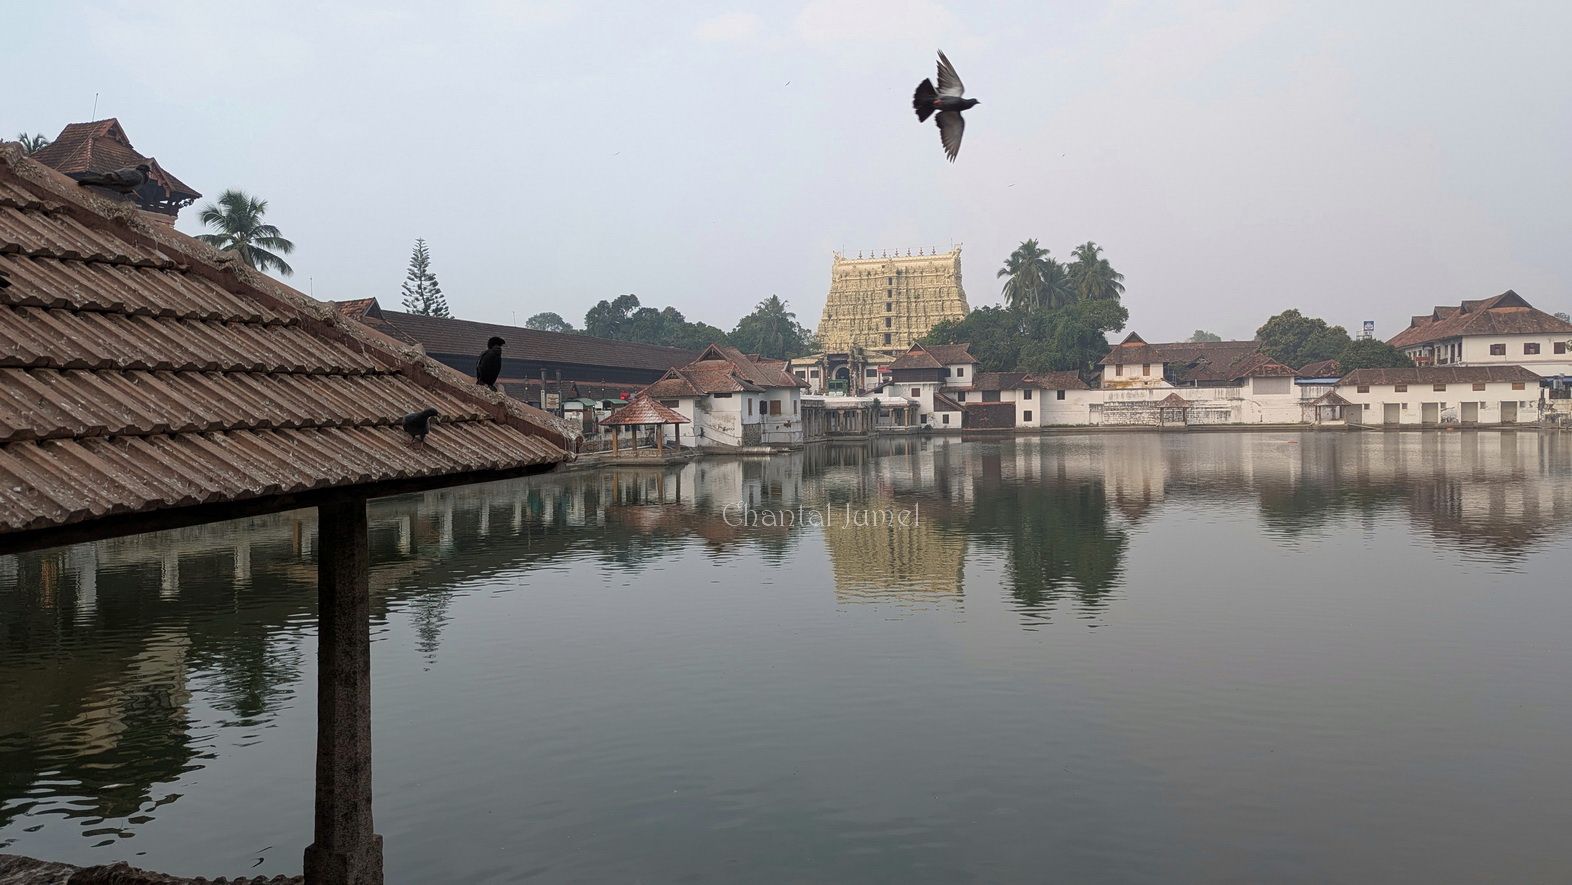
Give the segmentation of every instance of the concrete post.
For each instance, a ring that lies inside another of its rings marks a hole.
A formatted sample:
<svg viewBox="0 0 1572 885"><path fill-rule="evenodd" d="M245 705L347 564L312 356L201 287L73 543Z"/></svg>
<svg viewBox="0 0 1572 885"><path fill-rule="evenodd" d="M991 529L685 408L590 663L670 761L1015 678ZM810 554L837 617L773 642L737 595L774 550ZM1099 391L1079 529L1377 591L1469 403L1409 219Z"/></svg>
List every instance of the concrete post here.
<svg viewBox="0 0 1572 885"><path fill-rule="evenodd" d="M319 506L319 594L318 705L314 842L305 851L305 880L308 885L383 885L382 838L373 832L372 805L370 693L369 568L366 504L364 500Z"/></svg>

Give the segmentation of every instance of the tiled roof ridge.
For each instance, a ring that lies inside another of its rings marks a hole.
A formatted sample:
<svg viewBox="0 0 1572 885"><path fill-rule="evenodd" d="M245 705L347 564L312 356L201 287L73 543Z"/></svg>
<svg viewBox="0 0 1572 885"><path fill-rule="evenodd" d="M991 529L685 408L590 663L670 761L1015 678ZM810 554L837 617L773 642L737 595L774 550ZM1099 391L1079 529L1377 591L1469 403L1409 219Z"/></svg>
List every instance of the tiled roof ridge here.
<svg viewBox="0 0 1572 885"><path fill-rule="evenodd" d="M113 223L116 235L156 252L190 259L185 263L172 260L166 268L201 277L231 295L258 300L268 309L296 316L315 333L357 350L364 356L389 366L420 386L435 389L452 385L456 395L488 409L494 420L527 432L544 433L551 441L572 452L580 432L567 422L474 384L466 374L426 358L422 352L340 314L331 303L316 301L194 238L144 220L132 206L98 196L61 173L24 157L19 144L0 143L0 165L30 186L60 199L58 206L42 205L43 212L63 214L89 230Z"/></svg>

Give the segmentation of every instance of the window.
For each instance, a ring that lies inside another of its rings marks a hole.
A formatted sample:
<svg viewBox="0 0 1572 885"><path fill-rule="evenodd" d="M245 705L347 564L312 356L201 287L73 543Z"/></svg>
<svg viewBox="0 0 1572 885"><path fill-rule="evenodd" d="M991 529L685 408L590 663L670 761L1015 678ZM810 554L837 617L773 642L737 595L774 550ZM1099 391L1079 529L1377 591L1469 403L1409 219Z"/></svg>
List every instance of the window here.
<svg viewBox="0 0 1572 885"><path fill-rule="evenodd" d="M883 344L888 345L892 343L892 337L891 333L885 333L883 336Z"/></svg>
<svg viewBox="0 0 1572 885"><path fill-rule="evenodd" d="M1553 342L1553 354L1565 354L1567 351L1567 342Z"/></svg>
<svg viewBox="0 0 1572 885"><path fill-rule="evenodd" d="M1144 376L1150 375L1150 363L1146 363L1142 365L1141 373L1143 377Z"/></svg>
<svg viewBox="0 0 1572 885"><path fill-rule="evenodd" d="M1504 356L1506 352L1506 345L1503 343L1498 343L1496 344L1491 344L1489 348L1490 355L1495 356Z"/></svg>
<svg viewBox="0 0 1572 885"><path fill-rule="evenodd" d="M806 375L805 370L799 370L794 370L794 375L799 379L805 379Z"/></svg>
<svg viewBox="0 0 1572 885"><path fill-rule="evenodd" d="M966 398L966 391L957 391L956 402L965 402Z"/></svg>
<svg viewBox="0 0 1572 885"><path fill-rule="evenodd" d="M1123 364L1115 364L1115 376L1123 376Z"/></svg>
<svg viewBox="0 0 1572 885"><path fill-rule="evenodd" d="M751 416L753 413L753 400L750 396L747 400L747 414Z"/></svg>
<svg viewBox="0 0 1572 885"><path fill-rule="evenodd" d="M947 366L944 370L945 377L951 377L954 373L953 369Z"/></svg>
<svg viewBox="0 0 1572 885"><path fill-rule="evenodd" d="M1540 352L1540 344L1536 342L1531 343L1525 343L1523 346L1523 353L1526 355L1538 355Z"/></svg>
<svg viewBox="0 0 1572 885"><path fill-rule="evenodd" d="M1056 390L1056 399L1061 401L1065 399L1065 390Z"/></svg>
<svg viewBox="0 0 1572 885"><path fill-rule="evenodd" d="M1021 391L1023 401L1024 400L1029 401L1032 399L1032 390L1028 388L1026 388Z"/></svg>
<svg viewBox="0 0 1572 885"><path fill-rule="evenodd" d="M1369 385L1357 385L1356 389L1358 393L1369 393Z"/></svg>
<svg viewBox="0 0 1572 885"><path fill-rule="evenodd" d="M893 277L887 276L887 286L889 286L893 285Z"/></svg>
<svg viewBox="0 0 1572 885"><path fill-rule="evenodd" d="M718 392L711 395L717 398L731 398L733 393L729 392Z"/></svg>
<svg viewBox="0 0 1572 885"><path fill-rule="evenodd" d="M1408 410L1408 402L1402 402L1400 406L1400 410Z"/></svg>
<svg viewBox="0 0 1572 885"><path fill-rule="evenodd" d="M810 372L810 377L816 379L820 377L820 371L817 369L811 369Z"/></svg>
<svg viewBox="0 0 1572 885"><path fill-rule="evenodd" d="M793 406L793 415L797 415L799 411L799 401L793 400L792 404Z"/></svg>
<svg viewBox="0 0 1572 885"><path fill-rule="evenodd" d="M658 402L663 406L675 409L679 407L679 400L662 400Z"/></svg>
<svg viewBox="0 0 1572 885"><path fill-rule="evenodd" d="M893 298L893 290L887 288L886 295L887 298Z"/></svg>
<svg viewBox="0 0 1572 885"><path fill-rule="evenodd" d="M1512 382L1512 390L1520 391L1525 389L1525 382Z"/></svg>
<svg viewBox="0 0 1572 885"><path fill-rule="evenodd" d="M950 413L943 413L941 416L943 424L950 424Z"/></svg>
<svg viewBox="0 0 1572 885"><path fill-rule="evenodd" d="M893 309L893 302L886 302L885 308L887 312L891 312Z"/></svg>
<svg viewBox="0 0 1572 885"><path fill-rule="evenodd" d="M773 416L778 416L782 414L782 403L778 400L771 400L769 403L769 414Z"/></svg>
<svg viewBox="0 0 1572 885"><path fill-rule="evenodd" d="M865 368L865 377L872 378L876 378L878 373L877 368Z"/></svg>
<svg viewBox="0 0 1572 885"><path fill-rule="evenodd" d="M965 366L961 366L957 367L955 371L956 377L965 377Z"/></svg>
<svg viewBox="0 0 1572 885"><path fill-rule="evenodd" d="M1394 392L1402 393L1407 391L1409 387L1405 384L1394 384Z"/></svg>
<svg viewBox="0 0 1572 885"><path fill-rule="evenodd" d="M920 390L917 388L912 388L910 394L911 398L920 398Z"/></svg>
<svg viewBox="0 0 1572 885"><path fill-rule="evenodd" d="M1447 385L1443 383L1437 383L1433 385L1433 391L1443 392L1447 389Z"/></svg>
<svg viewBox="0 0 1572 885"><path fill-rule="evenodd" d="M892 328L893 320L889 315L884 318L884 324L885 328Z"/></svg>
<svg viewBox="0 0 1572 885"><path fill-rule="evenodd" d="M1033 419L1033 412L1030 410L1025 410L1023 413L1023 421L1030 423Z"/></svg>
<svg viewBox="0 0 1572 885"><path fill-rule="evenodd" d="M1484 391L1486 388L1486 384L1482 382L1474 382L1471 388L1475 391Z"/></svg>

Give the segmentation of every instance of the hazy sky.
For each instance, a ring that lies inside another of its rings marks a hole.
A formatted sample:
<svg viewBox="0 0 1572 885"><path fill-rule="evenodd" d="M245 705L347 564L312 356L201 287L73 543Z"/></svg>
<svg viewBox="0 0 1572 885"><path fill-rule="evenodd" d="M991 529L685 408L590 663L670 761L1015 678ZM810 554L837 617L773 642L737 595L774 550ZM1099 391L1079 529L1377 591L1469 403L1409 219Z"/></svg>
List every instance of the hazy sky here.
<svg viewBox="0 0 1572 885"><path fill-rule="evenodd" d="M294 286L328 300L373 296L394 307L414 238L429 240L435 269L456 316L504 322L552 309L577 324L594 301L627 292L725 328L770 293L788 299L808 327L816 325L828 285L831 252L963 245L966 288L973 307L1000 300L994 270L1020 240L1035 236L1059 256L1091 238L1126 275L1132 327L1150 340L1180 338L1197 327L1246 338L1267 315L1294 306L1354 329L1367 318L1388 338L1415 312L1512 288L1548 311L1572 306L1572 3L1019 2L988 5L932 2L658 3L475 2L358 3L70 2L59 0L7 9L0 132L57 131L92 114L119 117L135 145L209 197L235 186L269 199L269 216L296 244ZM958 163L945 163L933 124L918 125L908 105L914 84L932 73L935 47L944 48L977 98Z"/></svg>

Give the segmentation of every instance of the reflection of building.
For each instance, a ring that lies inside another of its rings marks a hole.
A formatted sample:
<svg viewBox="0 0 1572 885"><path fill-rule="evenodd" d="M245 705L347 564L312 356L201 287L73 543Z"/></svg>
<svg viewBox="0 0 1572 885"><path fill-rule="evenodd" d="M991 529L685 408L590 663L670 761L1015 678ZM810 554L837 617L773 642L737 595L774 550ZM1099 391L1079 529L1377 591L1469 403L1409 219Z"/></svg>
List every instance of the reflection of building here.
<svg viewBox="0 0 1572 885"><path fill-rule="evenodd" d="M849 259L835 253L832 263L831 285L816 336L823 347L832 354L844 354L856 348L893 355L903 352L911 343L925 336L939 321L963 319L969 310L961 279L960 252L958 248L942 254L891 256Z"/></svg>
<svg viewBox="0 0 1572 885"><path fill-rule="evenodd" d="M925 516L922 500L879 497L850 501L853 523L860 521L873 524L847 524L845 503L830 503L823 511L829 519L823 530L834 578L836 598L842 601L882 601L894 598L925 599L948 595L961 597L967 544L965 532L939 525L931 500ZM905 512L914 514L910 524L902 524Z"/></svg>

